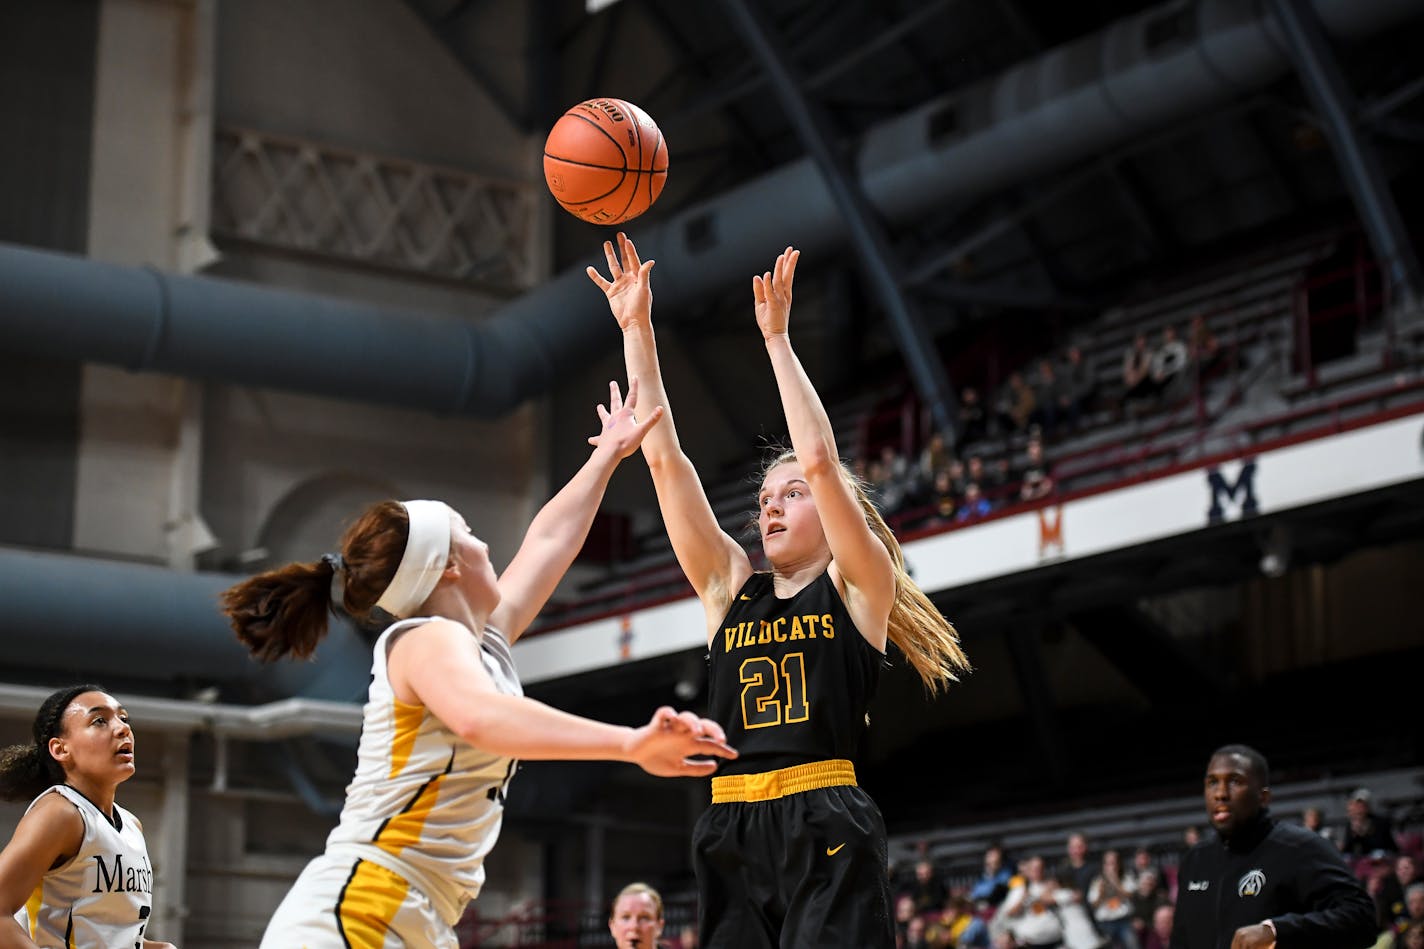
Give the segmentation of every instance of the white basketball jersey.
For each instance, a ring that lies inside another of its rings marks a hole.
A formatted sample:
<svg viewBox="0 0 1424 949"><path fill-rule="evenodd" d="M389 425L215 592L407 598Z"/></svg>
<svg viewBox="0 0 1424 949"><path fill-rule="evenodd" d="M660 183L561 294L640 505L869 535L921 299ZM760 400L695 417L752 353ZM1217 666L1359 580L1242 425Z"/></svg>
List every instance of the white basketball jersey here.
<svg viewBox="0 0 1424 949"><path fill-rule="evenodd" d="M421 705L407 705L395 698L387 675L387 656L394 637L433 618L401 620L384 631L375 644L369 698L364 708L356 774L348 787L339 824L328 838L327 853L356 855L395 872L425 892L447 923L453 926L469 901L477 896L484 879L483 860L496 841L502 821L505 785L516 769L517 761L471 747ZM498 630L488 627L477 637L483 663L498 692L522 695L508 642Z"/></svg>
<svg viewBox="0 0 1424 949"><path fill-rule="evenodd" d="M78 853L64 865L47 873L15 918L41 949L124 949L140 947L151 910L153 874L140 824L131 813L114 803L114 823L76 789L57 784L36 798L30 809L48 793L59 793L76 807L84 821L84 837Z"/></svg>

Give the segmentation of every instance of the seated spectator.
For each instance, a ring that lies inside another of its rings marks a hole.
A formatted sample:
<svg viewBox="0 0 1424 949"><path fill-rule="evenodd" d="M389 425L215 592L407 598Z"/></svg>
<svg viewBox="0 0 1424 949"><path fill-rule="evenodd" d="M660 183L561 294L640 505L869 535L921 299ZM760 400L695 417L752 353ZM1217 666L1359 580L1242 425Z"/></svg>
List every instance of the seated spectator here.
<svg viewBox="0 0 1424 949"><path fill-rule="evenodd" d="M1132 866L1124 876L1129 889L1137 890L1137 880L1141 874L1150 871L1157 875L1158 883L1162 882L1156 861L1148 847L1143 846L1137 848L1134 853Z"/></svg>
<svg viewBox="0 0 1424 949"><path fill-rule="evenodd" d="M1001 392L996 406L996 410L1001 427L1008 432L1021 432L1027 429L1037 406L1037 401L1033 390L1028 384L1021 373L1015 372L1010 377L1008 384Z"/></svg>
<svg viewBox="0 0 1424 949"><path fill-rule="evenodd" d="M1153 355L1152 370L1152 380L1157 392L1171 399L1180 398L1184 393L1184 385L1188 377L1186 370L1189 360L1188 347L1178 338L1176 328L1168 324L1162 331L1162 340Z"/></svg>
<svg viewBox="0 0 1424 949"><path fill-rule="evenodd" d="M987 418L977 388L966 386L961 393L958 410L959 436L960 444L971 444L987 437Z"/></svg>
<svg viewBox="0 0 1424 949"><path fill-rule="evenodd" d="M1381 928L1388 928L1408 916L1404 898L1407 890L1419 880L1417 861L1411 856L1406 854L1397 857L1394 861L1391 872L1384 877L1375 896Z"/></svg>
<svg viewBox="0 0 1424 949"><path fill-rule="evenodd" d="M1386 816L1374 813L1371 809L1372 793L1368 788L1358 788L1350 797L1347 803L1348 821L1341 848L1346 857L1355 858L1395 854L1398 849L1393 833L1391 820Z"/></svg>
<svg viewBox="0 0 1424 949"><path fill-rule="evenodd" d="M989 514L992 510L992 505L984 496L977 482L970 481L966 486L964 496L955 514L955 522L962 523L976 520Z"/></svg>
<svg viewBox="0 0 1424 949"><path fill-rule="evenodd" d="M1122 372L1124 388L1123 398L1126 408L1156 395L1157 389L1152 374L1154 356L1145 334L1139 333L1135 336L1132 346L1125 352Z"/></svg>
<svg viewBox="0 0 1424 949"><path fill-rule="evenodd" d="M955 488L952 470L946 469L937 473L931 488L929 504L933 507L933 518L940 522L948 522L953 520L959 503L960 494Z"/></svg>
<svg viewBox="0 0 1424 949"><path fill-rule="evenodd" d="M1011 889L1000 910L1008 930L1013 933L1018 945L1026 947L1055 947L1062 944L1064 932L1061 919L1057 910L1057 882L1046 876L1043 857L1034 855L1022 864L1024 880Z"/></svg>
<svg viewBox="0 0 1424 949"><path fill-rule="evenodd" d="M931 860L925 858L916 862L914 873L914 878L906 892L913 900L916 914L922 914L941 909L948 896L948 891Z"/></svg>
<svg viewBox="0 0 1424 949"><path fill-rule="evenodd" d="M1160 885L1160 877L1157 870L1149 868L1136 873L1135 886L1132 890L1132 926L1138 936L1139 944L1145 942L1147 933L1153 929L1155 912L1162 906L1170 906L1170 900Z"/></svg>
<svg viewBox="0 0 1424 949"><path fill-rule="evenodd" d="M1219 341L1209 328L1204 314L1198 313L1191 318L1188 333L1188 342L1189 358L1200 379L1206 379L1216 372L1220 366L1222 355Z"/></svg>
<svg viewBox="0 0 1424 949"><path fill-rule="evenodd" d="M1103 853L1101 869L1089 885L1087 898L1099 931L1108 941L1108 945L1116 949L1140 949L1132 923L1133 904L1131 891L1124 886L1120 854L1115 850L1109 850Z"/></svg>
<svg viewBox="0 0 1424 949"><path fill-rule="evenodd" d="M1394 928L1397 934L1410 928L1417 929L1424 929L1424 882L1417 882L1411 884L1404 892L1404 914L1394 919Z"/></svg>
<svg viewBox="0 0 1424 949"><path fill-rule="evenodd" d="M1005 861L1002 847L993 843L985 851L981 875L970 890L969 899L977 903L982 903L992 907L998 907L1007 895L1013 876L1013 867Z"/></svg>
<svg viewBox="0 0 1424 949"><path fill-rule="evenodd" d="M931 484L939 471L947 469L954 458L942 433L937 431L932 433L920 455L915 475L923 484Z"/></svg>
<svg viewBox="0 0 1424 949"><path fill-rule="evenodd" d="M1082 417L1091 410L1096 399L1098 390L1098 383L1092 369L1083 359L1081 348L1075 344L1067 349L1065 366L1063 373L1063 391L1065 398L1063 406L1064 424L1070 428L1076 429L1081 425Z"/></svg>
<svg viewBox="0 0 1424 949"><path fill-rule="evenodd" d="M1054 493L1055 483L1044 457L1042 442L1038 437L1031 437L1027 444L1027 459L1021 478L1019 501L1030 502L1042 499Z"/></svg>
<svg viewBox="0 0 1424 949"><path fill-rule="evenodd" d="M904 949L930 949L930 945L926 939L926 921L924 917L916 915L907 922L904 936L897 944Z"/></svg>
<svg viewBox="0 0 1424 949"><path fill-rule="evenodd" d="M1157 907L1153 915L1151 924L1142 943L1142 949L1169 949L1174 917L1174 907L1169 904L1164 904Z"/></svg>
<svg viewBox="0 0 1424 949"><path fill-rule="evenodd" d="M1051 360L1046 358L1040 360L1037 373L1032 384L1035 402L1035 407L1030 416L1030 422L1040 427L1046 437L1052 437L1055 432L1066 403L1066 392Z"/></svg>
<svg viewBox="0 0 1424 949"><path fill-rule="evenodd" d="M1189 849L1200 842L1200 830L1194 825L1188 825L1183 831L1183 849Z"/></svg>
<svg viewBox="0 0 1424 949"><path fill-rule="evenodd" d="M907 893L903 893L896 898L894 905L894 920L897 943L902 944L910 922L916 915L913 897Z"/></svg>

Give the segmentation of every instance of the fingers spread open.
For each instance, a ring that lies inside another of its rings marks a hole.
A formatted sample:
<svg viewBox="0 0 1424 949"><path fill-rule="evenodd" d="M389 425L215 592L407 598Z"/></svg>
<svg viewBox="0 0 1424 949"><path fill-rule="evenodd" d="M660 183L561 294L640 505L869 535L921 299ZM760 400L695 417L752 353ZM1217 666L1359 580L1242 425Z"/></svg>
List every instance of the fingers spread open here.
<svg viewBox="0 0 1424 949"><path fill-rule="evenodd" d="M586 272L590 278L605 294L612 284L606 279L592 266L587 266Z"/></svg>
<svg viewBox="0 0 1424 949"><path fill-rule="evenodd" d="M611 242L605 241L603 245L606 259L609 265L611 275L615 280L621 273L621 268L612 244Z"/></svg>

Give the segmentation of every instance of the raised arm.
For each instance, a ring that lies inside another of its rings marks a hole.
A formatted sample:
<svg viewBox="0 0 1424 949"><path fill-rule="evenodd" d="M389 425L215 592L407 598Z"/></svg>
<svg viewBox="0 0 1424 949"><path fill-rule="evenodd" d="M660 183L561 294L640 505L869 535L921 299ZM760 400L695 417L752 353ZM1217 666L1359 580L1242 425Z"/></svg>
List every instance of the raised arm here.
<svg viewBox="0 0 1424 949"><path fill-rule="evenodd" d="M581 549L612 474L621 460L631 454L664 414L660 407L654 407L640 423L634 413L639 401L639 380L632 376L626 402L622 399L616 382L610 382L609 408L597 407L602 426L600 432L588 439L595 449L574 477L543 507L530 524L520 548L499 579L501 600L488 621L513 643L536 617Z"/></svg>
<svg viewBox="0 0 1424 949"><path fill-rule="evenodd" d="M794 275L800 252L789 247L777 259L774 270L752 278L756 318L763 335L778 386L792 446L808 482L832 555L834 567L845 583L847 605L863 634L875 646L884 649L887 623L895 594L895 574L890 553L872 531L855 493L843 474L831 425L821 401L793 349L788 334Z"/></svg>
<svg viewBox="0 0 1424 949"><path fill-rule="evenodd" d="M701 600L709 618L709 628L720 619L734 594L751 572L750 562L741 546L718 525L696 470L681 448L660 371L651 316L650 274L655 261L641 261L632 242L621 232L617 236L621 261L611 242L603 244L611 279L605 279L593 266L588 268L589 277L604 293L623 336L627 373L641 380L643 404L667 408L665 419L642 442L643 455L649 466L667 532L679 564Z"/></svg>
<svg viewBox="0 0 1424 949"><path fill-rule="evenodd" d="M437 619L404 633L391 649L388 668L393 691L404 702L422 704L444 724L472 746L494 754L528 760L610 760L634 763L656 776L707 776L715 770L716 762L688 760L693 756L736 757L736 753L725 744L725 734L715 722L665 707L657 710L648 724L637 728L611 725L562 712L530 698L497 692L483 665L476 640L462 624Z"/></svg>

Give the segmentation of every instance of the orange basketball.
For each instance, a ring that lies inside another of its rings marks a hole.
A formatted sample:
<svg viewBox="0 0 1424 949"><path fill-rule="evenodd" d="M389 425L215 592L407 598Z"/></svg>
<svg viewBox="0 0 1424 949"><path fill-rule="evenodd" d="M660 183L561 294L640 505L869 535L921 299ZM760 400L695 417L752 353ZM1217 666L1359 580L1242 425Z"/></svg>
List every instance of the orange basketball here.
<svg viewBox="0 0 1424 949"><path fill-rule="evenodd" d="M546 182L552 195L568 212L592 224L611 225L623 223L645 212L657 199L663 189L668 169L668 151L662 135L654 121L638 106L621 99L603 98L584 101L566 111L554 125L545 143L543 163Z"/></svg>

